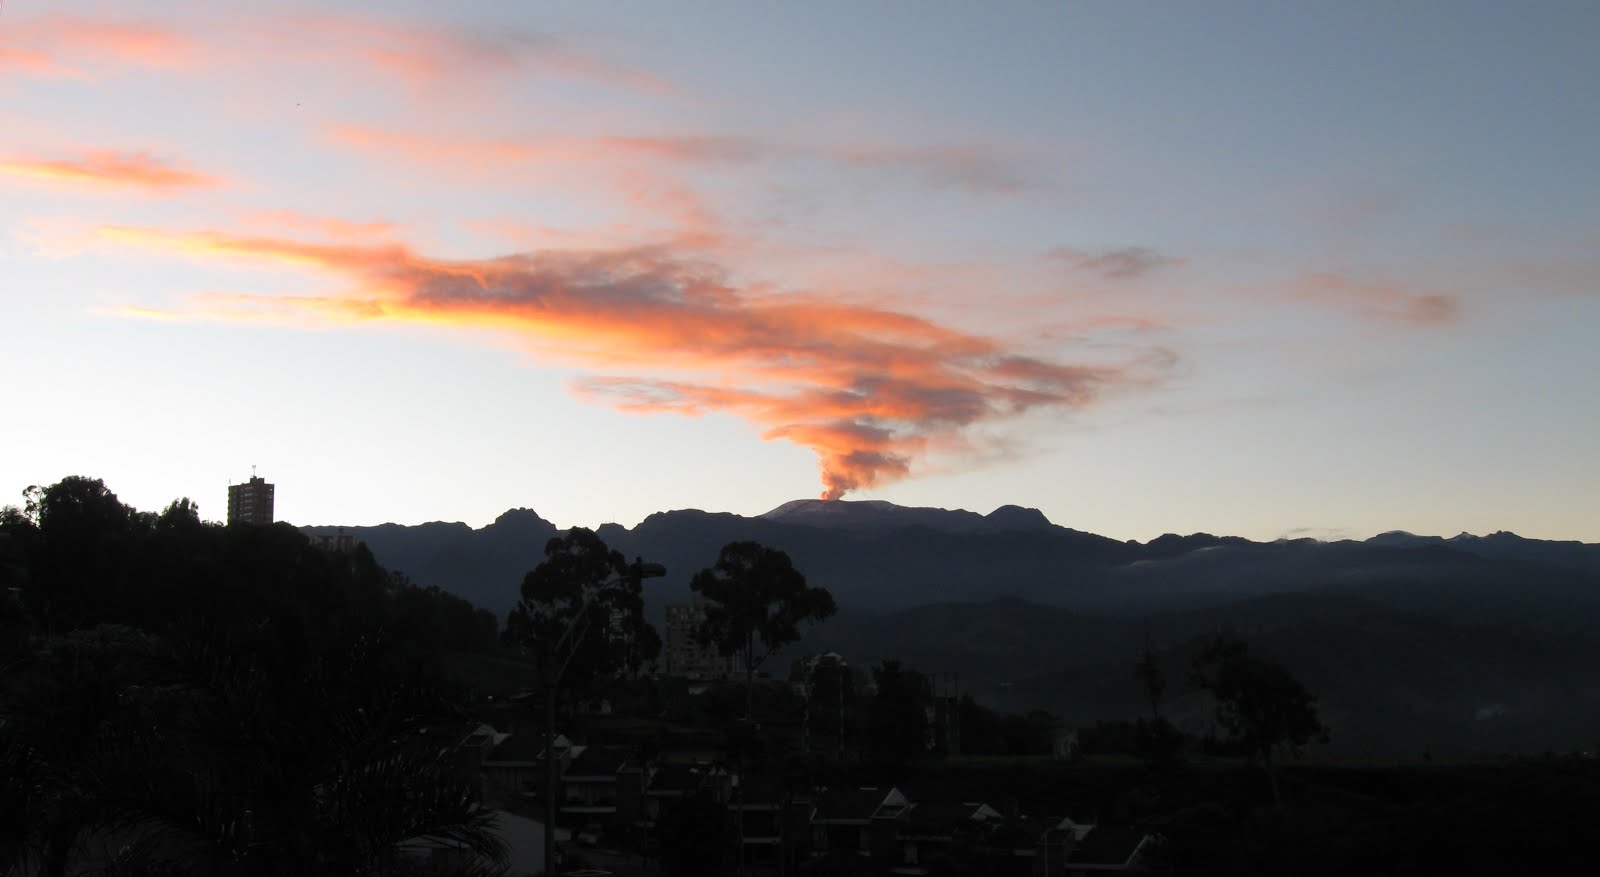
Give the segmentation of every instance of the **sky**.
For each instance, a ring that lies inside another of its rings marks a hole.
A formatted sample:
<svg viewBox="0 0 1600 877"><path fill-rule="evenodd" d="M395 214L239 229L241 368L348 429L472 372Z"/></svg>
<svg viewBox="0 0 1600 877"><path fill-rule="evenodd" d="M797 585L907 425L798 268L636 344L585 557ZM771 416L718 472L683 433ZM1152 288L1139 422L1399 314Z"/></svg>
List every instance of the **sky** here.
<svg viewBox="0 0 1600 877"><path fill-rule="evenodd" d="M806 496L990 511L1005 503L1037 508L1062 525L1129 540L1200 531L1257 537L1361 538L1392 529L1600 541L1600 14L1594 2L822 3L111 3L5 0L0 22L0 505L70 474L100 477L126 502L149 511L190 496L209 520L226 516L226 488L257 473L276 484L278 518L298 524L488 523L509 507L529 507L561 526L635 523L653 512L686 507L753 515Z"/></svg>

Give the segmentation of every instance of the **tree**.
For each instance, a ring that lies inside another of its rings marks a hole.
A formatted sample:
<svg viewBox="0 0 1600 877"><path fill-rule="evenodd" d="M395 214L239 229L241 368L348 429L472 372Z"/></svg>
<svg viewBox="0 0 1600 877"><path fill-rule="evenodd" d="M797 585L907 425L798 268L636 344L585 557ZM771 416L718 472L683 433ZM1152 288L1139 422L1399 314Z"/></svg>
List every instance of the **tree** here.
<svg viewBox="0 0 1600 877"><path fill-rule="evenodd" d="M854 674L846 662L837 654L829 653L816 657L804 665L805 686L805 731L811 747L821 751L833 750L842 762L851 727L855 720L857 695Z"/></svg>
<svg viewBox="0 0 1600 877"><path fill-rule="evenodd" d="M630 566L619 552L610 549L593 531L576 527L545 544L546 560L524 577L520 602L507 619L506 639L538 650L545 693L545 747L553 747L557 693L561 683L581 685L621 671L633 672L646 662L653 662L661 649L660 637L643 617L642 578L664 575L664 568L638 559ZM547 758L546 800L547 812L555 813L556 760ZM555 862L554 831L545 833L545 861Z"/></svg>
<svg viewBox="0 0 1600 877"><path fill-rule="evenodd" d="M24 594L29 609L46 629L66 630L103 619L127 569L127 554L137 521L133 510L119 501L100 479L72 475L44 488L30 487L25 491L26 515L37 522L41 547L36 557L30 590Z"/></svg>
<svg viewBox="0 0 1600 877"><path fill-rule="evenodd" d="M1147 626L1143 650L1135 668L1135 673L1150 709L1150 719L1137 719L1135 727L1138 735L1139 751L1151 766L1160 770L1172 770L1180 764L1184 741L1181 733L1161 713L1161 702L1167 687L1167 680L1158 656L1151 642Z"/></svg>
<svg viewBox="0 0 1600 877"><path fill-rule="evenodd" d="M642 578L660 574L659 567L639 561L629 565L621 553L611 549L590 529L576 527L546 543L544 562L526 575L521 586L521 599L507 619L505 634L507 640L531 649L552 647L570 630L582 632L571 646L572 659L564 678L581 684L599 677L634 671L656 659L662 646L659 636L643 616Z"/></svg>
<svg viewBox="0 0 1600 877"><path fill-rule="evenodd" d="M80 874L96 839L112 836L126 839L112 873L209 875L390 874L407 846L427 840L468 849L487 862L501 858L490 811L476 805L449 758L416 743L423 728L454 714L439 692L395 663L393 645L356 631L342 643L313 644L286 625L253 625L248 618L213 620L168 640L128 626L108 625L37 639L29 662L0 669L0 811L9 815L0 829L0 873Z"/></svg>
<svg viewBox="0 0 1600 877"><path fill-rule="evenodd" d="M1139 661L1136 666L1136 674L1149 704L1153 721L1161 718L1160 708L1161 700L1166 688L1166 679L1150 640L1147 629L1143 650Z"/></svg>
<svg viewBox="0 0 1600 877"><path fill-rule="evenodd" d="M134 510L121 503L116 496L100 479L81 476L70 476L43 489L37 500L39 525L52 539L84 542L102 538L127 526Z"/></svg>
<svg viewBox="0 0 1600 877"><path fill-rule="evenodd" d="M1216 719L1243 748L1262 760L1268 774L1275 804L1281 801L1273 756L1276 749L1284 746L1297 755L1300 747L1312 742L1327 742L1328 734L1318 717L1315 697L1282 666L1250 654L1244 641L1220 636L1194 658L1190 676L1191 685L1211 693L1216 702Z"/></svg>
<svg viewBox="0 0 1600 877"><path fill-rule="evenodd" d="M752 718L754 672L760 663L800 637L799 624L824 620L837 612L832 594L822 587L808 587L804 576L795 568L787 553L750 541L738 541L723 546L715 565L694 575L690 588L711 601L697 638L717 645L724 655L742 654L746 671L746 719ZM756 644L758 638L762 647L758 655Z"/></svg>
<svg viewBox="0 0 1600 877"><path fill-rule="evenodd" d="M197 504L186 496L172 501L157 518L156 527L159 531L176 531L191 532L203 526L200 518Z"/></svg>
<svg viewBox="0 0 1600 877"><path fill-rule="evenodd" d="M927 706L933 696L927 677L893 660L887 660L872 669L875 692L869 705L866 735L867 753L872 762L893 772L899 773L914 758L924 752L927 733Z"/></svg>

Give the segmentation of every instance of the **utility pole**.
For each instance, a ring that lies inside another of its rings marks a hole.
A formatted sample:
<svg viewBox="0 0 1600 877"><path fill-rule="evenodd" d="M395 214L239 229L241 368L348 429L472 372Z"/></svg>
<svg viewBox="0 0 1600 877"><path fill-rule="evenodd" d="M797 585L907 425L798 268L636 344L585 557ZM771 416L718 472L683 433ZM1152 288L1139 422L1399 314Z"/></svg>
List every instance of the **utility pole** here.
<svg viewBox="0 0 1600 877"><path fill-rule="evenodd" d="M546 700L545 754L547 765L546 788L546 824L544 832L544 870L547 875L555 875L555 835L557 820L557 799L556 788L559 777L554 745L555 731L555 718L557 703L555 680L547 670L545 674Z"/></svg>
<svg viewBox="0 0 1600 877"><path fill-rule="evenodd" d="M588 628L588 614L581 611L553 648L547 642L541 649L540 669L545 691L545 724L544 745L547 768L546 775L546 824L544 834L544 866L546 875L556 875L556 862L557 788L559 773L554 745L558 684L577 649L576 645L561 658L563 652L576 632L581 642L581 633Z"/></svg>

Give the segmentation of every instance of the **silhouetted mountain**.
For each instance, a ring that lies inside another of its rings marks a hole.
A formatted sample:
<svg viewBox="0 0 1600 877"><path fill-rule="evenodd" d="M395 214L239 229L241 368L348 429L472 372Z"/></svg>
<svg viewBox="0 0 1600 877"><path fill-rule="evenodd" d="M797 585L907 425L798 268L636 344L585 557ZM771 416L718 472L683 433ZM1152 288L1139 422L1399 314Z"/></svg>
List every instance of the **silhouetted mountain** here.
<svg viewBox="0 0 1600 877"><path fill-rule="evenodd" d="M1600 574L1600 545L1571 541L1531 540L1507 531L1499 531L1483 537L1462 533L1448 539L1435 536L1419 536L1403 531L1392 531L1373 537L1368 543L1407 547L1444 546L1488 558L1524 561Z"/></svg>
<svg viewBox="0 0 1600 877"><path fill-rule="evenodd" d="M924 507L905 507L882 501L857 501L804 499L789 502L759 516L763 520L796 525L861 532L884 532L912 527L921 527L939 532L960 533L1042 530L1054 526L1040 511L1011 505L1003 506L986 516L967 511Z"/></svg>
<svg viewBox="0 0 1600 877"><path fill-rule="evenodd" d="M304 531L322 534L346 533L360 540L379 558L390 558L386 568L405 574L418 584L437 586L495 613L501 621L514 603L523 575L543 560L544 545L559 532L557 527L526 508L506 511L488 526L475 530L463 523L432 522L414 526L387 524L370 527L304 527Z"/></svg>
<svg viewBox="0 0 1600 877"><path fill-rule="evenodd" d="M1050 528L1054 526L1040 510L1007 504L998 508L985 517L986 530L995 531L1009 530L1014 531L1040 530Z"/></svg>

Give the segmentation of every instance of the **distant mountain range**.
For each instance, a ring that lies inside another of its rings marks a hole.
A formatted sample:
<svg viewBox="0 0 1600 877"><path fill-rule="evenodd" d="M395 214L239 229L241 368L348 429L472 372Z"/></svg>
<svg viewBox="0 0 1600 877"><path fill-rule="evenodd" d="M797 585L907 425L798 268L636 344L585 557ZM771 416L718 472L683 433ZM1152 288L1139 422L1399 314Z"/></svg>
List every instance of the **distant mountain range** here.
<svg viewBox="0 0 1600 877"><path fill-rule="evenodd" d="M1238 630L1265 652L1287 663L1321 694L1338 749L1351 752L1501 752L1567 748L1600 743L1600 545L1527 539L1511 533L1443 538L1391 531L1364 541L1281 540L1269 543L1202 533L1127 543L1055 525L1037 510L1007 505L987 514L866 501L798 500L754 517L690 510L655 513L632 529L609 523L596 532L623 554L665 564L669 575L646 584L647 609L659 621L663 604L688 599L688 580L732 540L751 539L787 551L810 582L833 591L841 614L812 630L792 653L835 649L857 665L894 657L925 671L960 672L964 689L1009 709L1047 708L1078 722L1135 715L1141 699L1130 667L1148 632L1170 666L1175 714L1199 722L1198 703L1182 693L1183 666L1201 638L1222 628ZM316 533L344 532L365 541L381 563L423 584L438 585L504 617L557 528L530 510L517 508L478 530L459 523L303 528Z"/></svg>
<svg viewBox="0 0 1600 877"><path fill-rule="evenodd" d="M883 612L936 603L986 601L1005 596L1101 614L1140 614L1219 605L1254 596L1337 587L1357 591L1396 582L1410 583L1415 603L1448 596L1481 603L1504 581L1535 590L1600 575L1600 545L1524 539L1511 533L1445 538L1390 532L1362 541L1281 540L1267 543L1210 534L1165 535L1145 543L1119 541L1055 525L1037 510L1006 505L986 515L960 510L903 507L879 501L797 500L755 517L687 509L653 514L632 529L608 523L596 531L612 548L666 565L669 575L647 587L651 607L686 598L693 573L712 564L723 543L747 538L787 551L812 583L830 588L843 609ZM542 560L543 546L560 531L532 510L514 508L479 530L460 523L302 528L311 533L348 533L366 542L381 563L423 584L438 585L502 616L514 605L522 576Z"/></svg>

